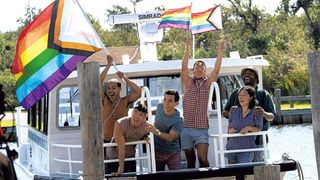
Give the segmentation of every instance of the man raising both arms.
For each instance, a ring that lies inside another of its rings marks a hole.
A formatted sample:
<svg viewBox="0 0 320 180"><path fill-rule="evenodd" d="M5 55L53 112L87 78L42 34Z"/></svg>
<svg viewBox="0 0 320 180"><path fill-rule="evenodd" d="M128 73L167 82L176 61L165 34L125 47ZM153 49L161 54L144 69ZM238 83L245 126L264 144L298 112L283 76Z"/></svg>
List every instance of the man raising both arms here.
<svg viewBox="0 0 320 180"><path fill-rule="evenodd" d="M194 147L197 151L198 159L200 167L209 167L209 163L207 158L208 150L208 130L209 126L207 112L207 108L209 96L209 92L211 83L217 81L221 65L224 47L224 43L222 40L220 43L218 53L214 67L208 78L206 76L206 64L202 61L197 61L193 66L192 73L193 71L193 77L189 76L188 65L189 53L192 40L190 36L187 40L185 53L183 57L182 62L181 78L182 80L184 93L183 100L184 127L181 133L181 144L182 148L185 152L187 160L187 164L188 168L195 168L196 157Z"/></svg>
<svg viewBox="0 0 320 180"><path fill-rule="evenodd" d="M120 97L121 87L121 82L117 79L110 79L107 83L107 94L104 93L104 80L106 76L108 71L113 64L113 60L112 56L108 55L107 58L108 63L103 71L100 75L100 83L101 87L100 91L102 99L103 111L102 110L103 128L103 137L105 143L110 142L113 135L114 125L117 120L128 115L129 106L140 97L141 92L141 88L136 84L127 78L123 72L118 71L117 74L119 78L124 80L128 86L132 88L132 92L124 97Z"/></svg>

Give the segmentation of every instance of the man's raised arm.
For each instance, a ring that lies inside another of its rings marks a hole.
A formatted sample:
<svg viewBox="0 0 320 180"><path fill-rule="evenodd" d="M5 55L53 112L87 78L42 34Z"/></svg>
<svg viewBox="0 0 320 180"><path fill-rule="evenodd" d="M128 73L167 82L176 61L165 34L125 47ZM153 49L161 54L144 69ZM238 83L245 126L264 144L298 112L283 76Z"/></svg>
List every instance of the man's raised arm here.
<svg viewBox="0 0 320 180"><path fill-rule="evenodd" d="M224 39L222 38L219 45L218 54L216 60L215 65L209 76L208 81L211 85L211 83L217 81L219 74L219 73L221 66L223 55L225 45L224 43Z"/></svg>
<svg viewBox="0 0 320 180"><path fill-rule="evenodd" d="M111 55L107 55L107 60L108 62L104 70L101 72L100 77L100 92L102 99L104 96L104 83L103 83L108 71L112 65L113 63L113 57Z"/></svg>
<svg viewBox="0 0 320 180"><path fill-rule="evenodd" d="M126 76L125 75L123 72L119 71L117 73L120 79L123 79L126 83L127 85L133 89L133 91L129 96L129 101L132 102L139 98L141 95L141 89L137 84L132 81Z"/></svg>
<svg viewBox="0 0 320 180"><path fill-rule="evenodd" d="M185 86L186 86L190 80L190 77L188 69L188 65L190 50L192 43L192 39L190 35L187 38L185 46L185 52L182 59L181 77L184 87Z"/></svg>

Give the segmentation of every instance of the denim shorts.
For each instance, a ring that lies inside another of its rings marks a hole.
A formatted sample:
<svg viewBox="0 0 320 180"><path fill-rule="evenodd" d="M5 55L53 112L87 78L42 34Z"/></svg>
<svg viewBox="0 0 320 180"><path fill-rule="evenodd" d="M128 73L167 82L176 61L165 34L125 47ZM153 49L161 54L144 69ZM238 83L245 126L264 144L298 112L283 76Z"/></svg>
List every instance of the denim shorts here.
<svg viewBox="0 0 320 180"><path fill-rule="evenodd" d="M238 163L248 163L253 161L254 156L254 152L243 152L239 153L229 153L225 155L229 160L234 160Z"/></svg>
<svg viewBox="0 0 320 180"><path fill-rule="evenodd" d="M208 144L208 136L209 138L208 129L206 128L183 128L180 135L181 141L181 149L190 149L194 148L197 144Z"/></svg>

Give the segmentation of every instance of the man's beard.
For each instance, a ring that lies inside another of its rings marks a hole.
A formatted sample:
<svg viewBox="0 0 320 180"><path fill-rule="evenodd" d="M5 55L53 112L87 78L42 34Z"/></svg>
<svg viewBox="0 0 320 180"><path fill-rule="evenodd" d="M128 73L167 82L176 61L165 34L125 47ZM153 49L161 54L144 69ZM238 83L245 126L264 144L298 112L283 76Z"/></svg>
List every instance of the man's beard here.
<svg viewBox="0 0 320 180"><path fill-rule="evenodd" d="M254 84L255 79L252 79L248 77L247 77L243 78L243 80L244 84L249 86L253 86Z"/></svg>

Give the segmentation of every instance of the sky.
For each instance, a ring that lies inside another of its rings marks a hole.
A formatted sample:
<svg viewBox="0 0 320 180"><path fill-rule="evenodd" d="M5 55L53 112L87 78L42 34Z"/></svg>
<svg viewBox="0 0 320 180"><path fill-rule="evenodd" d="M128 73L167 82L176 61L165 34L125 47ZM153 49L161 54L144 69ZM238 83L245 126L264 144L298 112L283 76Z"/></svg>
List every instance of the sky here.
<svg viewBox="0 0 320 180"><path fill-rule="evenodd" d="M52 0L4 0L0 2L0 32L12 31L16 30L20 24L16 22L20 17L24 18L25 8L29 3L31 7L35 7L42 10L54 1ZM111 9L113 5L119 5L123 7L127 7L131 11L133 12L133 3L129 0L78 0L84 11L90 14L95 18L98 19L102 27L108 27L106 12L106 9ZM136 13L149 12L153 12L154 7L162 5L167 9L183 7L188 5L192 2L196 1L200 1L207 5L208 4L219 4L219 3L223 6L227 6L228 4L226 0L144 0L136 4ZM270 13L274 12L279 4L280 0L254 0L253 2ZM203 6L207 8L209 6Z"/></svg>

